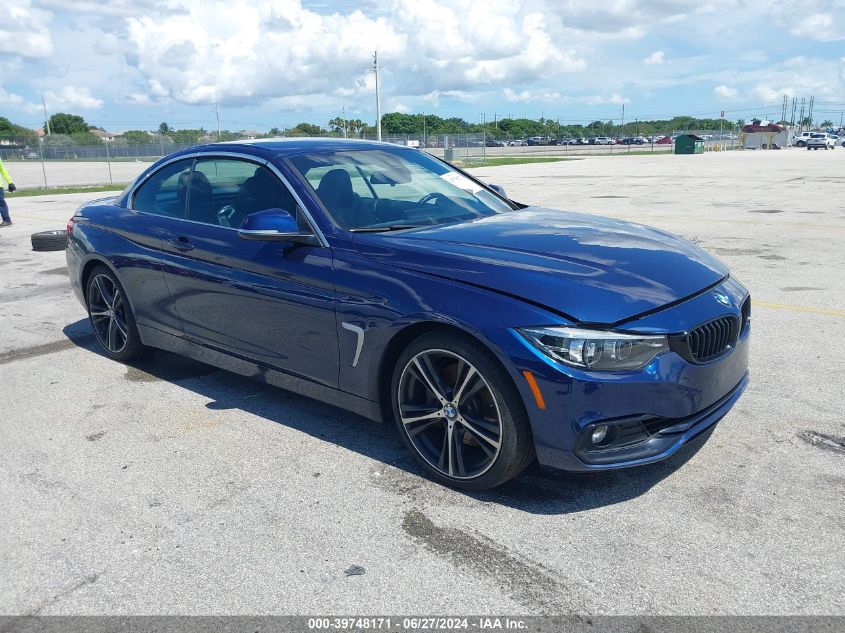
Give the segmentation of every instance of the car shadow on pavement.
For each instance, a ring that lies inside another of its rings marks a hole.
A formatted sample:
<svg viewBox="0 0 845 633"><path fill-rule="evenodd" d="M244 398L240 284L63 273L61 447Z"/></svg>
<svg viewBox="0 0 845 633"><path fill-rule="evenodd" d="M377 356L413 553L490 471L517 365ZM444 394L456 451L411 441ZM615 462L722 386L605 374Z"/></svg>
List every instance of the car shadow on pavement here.
<svg viewBox="0 0 845 633"><path fill-rule="evenodd" d="M704 444L712 429L680 449L676 454L662 462L628 469L590 473L546 472L535 464L514 480L488 492L464 492L448 489L430 481L406 448L393 423L380 424L333 406L268 385L197 361L156 349L148 356L126 363L125 379L132 382L168 381L208 399L207 408L211 410L239 410L307 434L319 440L337 445L383 463L385 476L378 478L378 485L383 491L394 487L399 494L419 492L429 496L467 496L483 502L496 503L530 513L554 515L573 513L616 504L640 496L684 465ZM66 326L63 331L69 340L79 347L104 357L86 319Z"/></svg>

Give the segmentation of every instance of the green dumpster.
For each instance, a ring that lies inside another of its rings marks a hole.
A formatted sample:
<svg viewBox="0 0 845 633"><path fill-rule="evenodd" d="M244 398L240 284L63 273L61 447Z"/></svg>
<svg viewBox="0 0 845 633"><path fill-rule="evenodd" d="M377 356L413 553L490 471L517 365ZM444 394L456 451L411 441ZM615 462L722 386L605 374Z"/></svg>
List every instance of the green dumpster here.
<svg viewBox="0 0 845 633"><path fill-rule="evenodd" d="M675 154L700 154L704 152L704 147L705 143L704 139L698 136L690 134L677 136L675 143Z"/></svg>

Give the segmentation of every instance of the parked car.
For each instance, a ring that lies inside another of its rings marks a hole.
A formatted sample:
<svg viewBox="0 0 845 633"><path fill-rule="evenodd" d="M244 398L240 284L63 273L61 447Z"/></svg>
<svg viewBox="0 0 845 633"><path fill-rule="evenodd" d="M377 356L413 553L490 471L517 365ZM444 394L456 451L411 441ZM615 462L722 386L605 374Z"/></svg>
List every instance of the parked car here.
<svg viewBox="0 0 845 633"><path fill-rule="evenodd" d="M503 147L507 144L505 142L494 139L487 139L485 143L486 147Z"/></svg>
<svg viewBox="0 0 845 633"><path fill-rule="evenodd" d="M72 289L85 308L102 355L124 363L155 347L168 350L380 420L393 419L409 451L434 480L459 488L477 491L506 482L535 460L547 468L581 471L613 469L662 460L712 428L732 407L746 387L750 330L750 295L721 262L687 241L666 232L599 216L549 210L509 200L501 190L418 150L391 144L331 138L247 141L193 147L164 157L145 170L122 194L85 203L69 219L66 256Z"/></svg>
<svg viewBox="0 0 845 633"><path fill-rule="evenodd" d="M530 146L535 146L554 145L556 140L549 136L532 136L527 139L527 144Z"/></svg>
<svg viewBox="0 0 845 633"><path fill-rule="evenodd" d="M812 133L806 141L806 146L808 150L816 150L821 148L826 150L829 149L835 149L835 141L831 136L825 133Z"/></svg>
<svg viewBox="0 0 845 633"><path fill-rule="evenodd" d="M508 146L523 146L527 145L527 141L524 139L515 139L508 142Z"/></svg>
<svg viewBox="0 0 845 633"><path fill-rule="evenodd" d="M604 136L598 136L600 137L595 137L594 144L599 145L611 145L615 144L614 139Z"/></svg>
<svg viewBox="0 0 845 633"><path fill-rule="evenodd" d="M655 144L663 145L668 144L672 144L674 143L674 139L670 136L664 136L659 138L655 141Z"/></svg>
<svg viewBox="0 0 845 633"><path fill-rule="evenodd" d="M807 147L807 142L811 136L812 132L808 131L804 131L797 134L793 135L793 145L796 147Z"/></svg>
<svg viewBox="0 0 845 633"><path fill-rule="evenodd" d="M36 160L40 158L38 152L32 149L25 149L22 155L24 160Z"/></svg>

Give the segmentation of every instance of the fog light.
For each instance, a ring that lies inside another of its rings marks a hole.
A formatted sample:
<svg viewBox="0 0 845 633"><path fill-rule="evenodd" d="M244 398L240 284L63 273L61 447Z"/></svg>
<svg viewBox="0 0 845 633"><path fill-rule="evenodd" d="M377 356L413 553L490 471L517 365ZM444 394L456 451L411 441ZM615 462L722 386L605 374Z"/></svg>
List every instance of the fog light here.
<svg viewBox="0 0 845 633"><path fill-rule="evenodd" d="M592 432L591 436L591 440L592 444L597 445L599 444L606 438L609 428L607 425L600 425L595 428Z"/></svg>

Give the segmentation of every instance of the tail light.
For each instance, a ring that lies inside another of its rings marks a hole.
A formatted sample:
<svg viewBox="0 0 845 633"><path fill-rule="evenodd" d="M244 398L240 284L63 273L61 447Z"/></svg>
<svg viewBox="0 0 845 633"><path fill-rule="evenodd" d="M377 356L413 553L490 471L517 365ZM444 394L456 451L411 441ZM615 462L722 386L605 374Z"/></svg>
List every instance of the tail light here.
<svg viewBox="0 0 845 633"><path fill-rule="evenodd" d="M75 216L72 216L68 221L66 227L67 233L69 237L72 233L74 224L75 224Z"/></svg>

